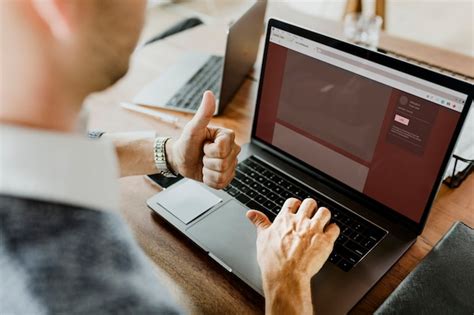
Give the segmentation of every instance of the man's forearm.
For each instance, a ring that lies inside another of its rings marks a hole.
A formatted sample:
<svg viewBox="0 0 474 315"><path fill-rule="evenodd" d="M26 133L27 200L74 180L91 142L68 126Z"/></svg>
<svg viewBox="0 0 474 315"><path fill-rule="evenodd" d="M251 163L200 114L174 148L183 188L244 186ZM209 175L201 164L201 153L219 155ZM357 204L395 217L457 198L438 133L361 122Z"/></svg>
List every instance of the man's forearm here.
<svg viewBox="0 0 474 315"><path fill-rule="evenodd" d="M309 315L313 314L312 300L311 295L311 288L309 280L298 281L294 280L280 278L276 282L264 281L265 304L265 312L267 315L274 314L305 314Z"/></svg>
<svg viewBox="0 0 474 315"><path fill-rule="evenodd" d="M120 170L120 176L125 177L123 176L141 175L157 173L153 155L155 136L155 132L129 132L125 133L105 133L102 138L106 138L113 142L117 154Z"/></svg>

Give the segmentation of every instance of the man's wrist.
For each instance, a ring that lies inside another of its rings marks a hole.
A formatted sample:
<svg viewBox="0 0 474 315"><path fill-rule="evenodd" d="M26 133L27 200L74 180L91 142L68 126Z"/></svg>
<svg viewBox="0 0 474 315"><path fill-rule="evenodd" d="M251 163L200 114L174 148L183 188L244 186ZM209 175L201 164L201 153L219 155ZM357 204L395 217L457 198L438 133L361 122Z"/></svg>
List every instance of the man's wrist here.
<svg viewBox="0 0 474 315"><path fill-rule="evenodd" d="M171 138L170 138L166 141L165 145L165 149L167 162L170 169L174 174L179 174L179 170L178 165L177 165L175 160L174 143L175 143L173 139Z"/></svg>
<svg viewBox="0 0 474 315"><path fill-rule="evenodd" d="M266 309L267 314L285 313L286 314L313 314L310 279L303 279L292 277L281 277L277 280L263 280L263 288L265 297Z"/></svg>

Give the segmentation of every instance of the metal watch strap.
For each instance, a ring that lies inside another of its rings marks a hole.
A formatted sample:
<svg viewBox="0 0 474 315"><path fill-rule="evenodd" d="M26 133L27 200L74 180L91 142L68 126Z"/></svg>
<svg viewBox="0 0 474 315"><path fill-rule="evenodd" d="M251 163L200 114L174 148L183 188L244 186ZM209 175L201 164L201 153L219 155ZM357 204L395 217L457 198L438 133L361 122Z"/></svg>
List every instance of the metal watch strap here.
<svg viewBox="0 0 474 315"><path fill-rule="evenodd" d="M155 165L160 174L167 177L174 177L178 176L168 167L166 152L166 142L171 138L167 137L157 137L155 138L154 149L154 159Z"/></svg>

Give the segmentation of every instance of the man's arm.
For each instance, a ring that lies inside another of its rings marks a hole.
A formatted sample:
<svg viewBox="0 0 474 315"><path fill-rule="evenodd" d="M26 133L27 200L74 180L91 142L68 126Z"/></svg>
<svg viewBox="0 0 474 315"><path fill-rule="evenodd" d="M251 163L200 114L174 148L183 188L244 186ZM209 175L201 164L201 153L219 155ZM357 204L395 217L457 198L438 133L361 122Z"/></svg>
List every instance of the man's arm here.
<svg viewBox="0 0 474 315"><path fill-rule="evenodd" d="M289 198L272 224L262 212L251 210L246 214L257 228L257 258L262 274L263 286L266 302L266 314L313 314L310 280L320 270L332 251L333 245L339 234L339 228L334 224L329 224L330 216L329 210L325 207L317 209L317 202L312 199L306 199L302 202L294 198Z"/></svg>
<svg viewBox="0 0 474 315"><path fill-rule="evenodd" d="M237 161L237 156L241 149L235 142L235 136L232 130L222 128L208 127L209 123L215 110L215 100L212 92L205 92L200 108L194 117L184 128L179 138L175 139L169 139L166 143L166 155L169 168L185 177L200 181L214 188L220 189L228 185L233 178ZM156 136L154 132L132 132L130 133L106 133L102 136L112 141L116 149L120 167L121 176L153 174L158 172L154 160L154 142Z"/></svg>
<svg viewBox="0 0 474 315"><path fill-rule="evenodd" d="M153 152L154 148L155 132L124 132L122 133L105 133L102 138L109 140L114 144L119 164L120 174L121 177L137 175L153 174L158 172L154 162Z"/></svg>

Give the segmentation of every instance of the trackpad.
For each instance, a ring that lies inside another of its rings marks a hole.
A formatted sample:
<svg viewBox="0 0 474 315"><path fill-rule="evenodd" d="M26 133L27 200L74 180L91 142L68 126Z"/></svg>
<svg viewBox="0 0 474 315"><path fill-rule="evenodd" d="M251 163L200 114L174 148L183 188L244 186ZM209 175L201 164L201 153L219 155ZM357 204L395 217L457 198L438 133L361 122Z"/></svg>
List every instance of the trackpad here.
<svg viewBox="0 0 474 315"><path fill-rule="evenodd" d="M192 180L185 180L180 183L159 193L156 198L155 201L185 224L188 224L203 213L210 209L217 204L222 201L221 199L208 190L203 187L199 183Z"/></svg>
<svg viewBox="0 0 474 315"><path fill-rule="evenodd" d="M188 229L187 232L197 239L200 243L207 247L212 254L220 259L232 269L232 271L239 275L261 291L261 277L256 257L256 229L246 217L246 213L248 209L235 200L231 200L217 210L207 216L201 221Z"/></svg>

